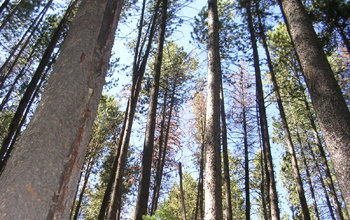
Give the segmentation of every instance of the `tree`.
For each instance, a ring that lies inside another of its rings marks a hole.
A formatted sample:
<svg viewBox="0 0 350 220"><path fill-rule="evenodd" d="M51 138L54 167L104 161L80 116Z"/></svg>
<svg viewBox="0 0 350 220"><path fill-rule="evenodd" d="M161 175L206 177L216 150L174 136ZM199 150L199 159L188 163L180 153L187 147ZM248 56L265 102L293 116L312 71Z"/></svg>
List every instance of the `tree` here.
<svg viewBox="0 0 350 220"><path fill-rule="evenodd" d="M215 219L219 220L223 218L222 213L221 177L220 148L220 86L222 83L219 44L219 33L217 5L217 0L208 0L208 78L207 82L208 86L207 92L206 123L206 160L205 191L205 215L206 219Z"/></svg>
<svg viewBox="0 0 350 220"><path fill-rule="evenodd" d="M26 130L19 141L14 153L1 177L0 188L2 192L0 199L1 203L1 216L6 216L5 219L68 219L76 189L76 184L84 155L102 91L114 37L123 1L106 0L97 2L93 1L85 1L81 4L75 19L63 45L61 54L57 61L53 72L40 104Z"/></svg>
<svg viewBox="0 0 350 220"><path fill-rule="evenodd" d="M350 114L339 87L335 79L332 71L320 43L304 8L300 0L278 0L282 9L293 44L298 55L312 100L315 109L318 117L320 126L329 152L332 159L336 174L340 187L342 193L344 197L348 212L350 211L350 189L349 185L350 177L350 165L348 162L350 158L350 153L349 149L350 143Z"/></svg>

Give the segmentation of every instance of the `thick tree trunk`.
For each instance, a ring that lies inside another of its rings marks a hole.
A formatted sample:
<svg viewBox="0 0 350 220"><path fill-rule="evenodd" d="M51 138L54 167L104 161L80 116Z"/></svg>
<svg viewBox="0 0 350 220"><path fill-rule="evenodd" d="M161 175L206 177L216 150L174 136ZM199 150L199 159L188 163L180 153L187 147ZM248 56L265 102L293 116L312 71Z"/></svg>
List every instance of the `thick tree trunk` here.
<svg viewBox="0 0 350 220"><path fill-rule="evenodd" d="M208 0L208 81L207 79L208 86L206 114L206 159L205 192L205 218L209 220L219 220L223 219L222 206L221 171L220 140L220 87L222 79L219 45L219 26L217 6L217 0Z"/></svg>
<svg viewBox="0 0 350 220"><path fill-rule="evenodd" d="M295 178L297 186L297 190L299 198L300 203L302 208L303 214L305 220L309 220L311 219L309 210L306 199L302 181L296 156L294 145L291 136L284 109L276 78L269 52L263 25L261 19L260 15L258 12L259 25L260 33L267 58L268 65L272 83L273 83L273 88L277 102L280 115L280 119L281 119L288 147L289 152L291 156L292 166L293 171Z"/></svg>
<svg viewBox="0 0 350 220"><path fill-rule="evenodd" d="M162 0L162 10L161 23L159 31L158 47L157 52L155 64L152 84L152 88L150 96L150 101L149 105L144 146L143 153L140 182L137 199L135 215L134 220L142 220L142 216L147 214L148 201L152 159L154 141L154 137L156 117L156 113L158 100L159 86L160 77L161 73L161 69L163 54L163 49L165 38L166 26L167 18L168 0Z"/></svg>
<svg viewBox="0 0 350 220"><path fill-rule="evenodd" d="M266 178L269 186L269 191L270 211L272 220L280 220L280 213L278 205L278 198L275 179L274 174L274 169L272 159L269 137L267 119L263 92L259 60L254 29L252 21L251 8L251 0L248 0L246 6L248 19L248 23L249 29L251 36L251 41L253 49L254 65L256 77L257 97L257 101L259 109L261 129L263 145L264 150L266 154L267 168Z"/></svg>
<svg viewBox="0 0 350 220"><path fill-rule="evenodd" d="M298 74L295 74L295 75L297 79L298 86L301 88L302 92L302 97L307 113L316 142L316 145L319 151L321 162L324 168L326 176L326 183L330 191L334 207L336 211L337 217L339 220L343 220L344 219L341 208L341 205L337 197L337 196L334 185L333 180L331 177L331 173L326 156L326 155L325 151L321 142L320 136L317 130L315 120L311 112L307 98L305 94L305 90L301 82L300 78Z"/></svg>
<svg viewBox="0 0 350 220"><path fill-rule="evenodd" d="M30 123L21 138L1 178L0 185L0 215L6 219L26 219L30 220L45 219L68 219L76 189L76 185L96 113L104 84L115 33L121 9L120 1L110 0L97 1L87 0L82 2L62 47L61 52L39 105Z"/></svg>
<svg viewBox="0 0 350 220"><path fill-rule="evenodd" d="M58 26L54 33L50 42L39 64L37 69L34 74L17 108L8 130L7 134L3 141L0 152L0 160L3 158L10 144L22 118L22 116L35 90L40 79L43 74L45 69L47 66L58 41L68 21L70 15L74 8L74 4L73 7L68 7L65 15ZM79 1L75 1L76 4Z"/></svg>
<svg viewBox="0 0 350 220"><path fill-rule="evenodd" d="M300 0L279 0L293 44L298 55L312 100L326 144L332 160L340 187L349 211L350 207L350 162L350 116L348 108L343 98L342 93L331 69L320 43L314 30L311 22Z"/></svg>

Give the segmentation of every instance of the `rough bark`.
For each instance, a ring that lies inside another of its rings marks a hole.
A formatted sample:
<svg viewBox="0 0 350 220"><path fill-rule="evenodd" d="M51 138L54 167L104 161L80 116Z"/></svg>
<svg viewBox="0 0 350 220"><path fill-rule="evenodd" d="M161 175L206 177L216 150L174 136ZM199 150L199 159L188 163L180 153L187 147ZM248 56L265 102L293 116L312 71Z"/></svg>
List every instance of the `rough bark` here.
<svg viewBox="0 0 350 220"><path fill-rule="evenodd" d="M112 47L121 9L119 1L109 0L102 0L97 2L92 0L87 0L82 2L62 47L61 53L56 63L40 103L30 123L21 138L1 178L0 185L1 192L0 199L0 216L4 219L68 219L76 189L76 185L94 120L101 95Z"/></svg>
<svg viewBox="0 0 350 220"><path fill-rule="evenodd" d="M341 209L341 205L337 197L332 177L331 178L331 173L326 156L326 155L325 151L321 142L320 136L317 129L314 117L311 112L307 98L305 94L305 90L301 82L300 78L298 74L295 74L295 75L297 79L298 86L301 88L302 92L302 97L307 113L308 118L313 132L316 143L316 145L319 151L319 157L323 166L326 176L326 181L325 181L330 191L330 196L331 194L333 204L336 211L337 217L340 220L344 219Z"/></svg>
<svg viewBox="0 0 350 220"><path fill-rule="evenodd" d="M275 74L270 55L263 26L260 15L258 12L259 25L260 33L265 51L266 56L272 83L273 83L273 88L277 102L280 117L285 134L285 137L287 142L288 150L290 154L292 163L292 167L296 182L299 199L302 208L303 214L305 220L309 220L311 219L309 210L306 199L302 181L296 156L294 144L293 144L290 131L288 124L281 97Z"/></svg>
<svg viewBox="0 0 350 220"><path fill-rule="evenodd" d="M68 21L68 19L71 14L73 10L75 5L79 1L75 1L75 3L69 6L63 18L58 26L55 31L47 48L44 53L42 58L23 96L17 108L8 130L8 132L2 143L0 153L0 160L2 160L8 148L19 125L23 114L28 105L29 102L36 88L39 81L44 73L44 71L48 64L54 50ZM49 4L47 7L51 6Z"/></svg>
<svg viewBox="0 0 350 220"><path fill-rule="evenodd" d="M152 84L152 88L150 96L150 101L149 105L144 146L143 153L140 182L139 187L136 205L135 217L133 218L136 220L142 220L142 216L147 214L148 201L152 159L154 140L155 127L157 104L158 102L159 84L161 72L161 68L163 55L163 49L164 45L166 28L167 19L168 1L164 0L162 2L162 10L161 23L159 31L159 35L157 52L155 64Z"/></svg>
<svg viewBox="0 0 350 220"><path fill-rule="evenodd" d="M222 206L221 171L220 140L220 99L221 71L219 44L219 26L217 6L217 0L208 0L208 81L207 79L208 86L206 114L206 159L205 192L205 218L211 220L219 220L223 219Z"/></svg>
<svg viewBox="0 0 350 220"><path fill-rule="evenodd" d="M312 100L327 147L331 157L342 194L343 194L348 211L350 206L350 174L350 114L339 87L319 41L308 16L300 0L279 0L293 44L298 55Z"/></svg>
<svg viewBox="0 0 350 220"><path fill-rule="evenodd" d="M261 130L262 135L263 147L266 155L267 167L267 171L266 175L269 189L270 212L272 220L280 220L280 213L278 205L278 198L275 179L274 174L274 169L272 160L271 149L269 138L267 119L265 106L264 99L262 84L261 75L259 64L258 50L257 47L255 34L252 20L251 9L251 0L248 0L246 6L248 21L249 30L251 37L251 41L253 49L254 65L256 77L257 97L257 101L259 110Z"/></svg>

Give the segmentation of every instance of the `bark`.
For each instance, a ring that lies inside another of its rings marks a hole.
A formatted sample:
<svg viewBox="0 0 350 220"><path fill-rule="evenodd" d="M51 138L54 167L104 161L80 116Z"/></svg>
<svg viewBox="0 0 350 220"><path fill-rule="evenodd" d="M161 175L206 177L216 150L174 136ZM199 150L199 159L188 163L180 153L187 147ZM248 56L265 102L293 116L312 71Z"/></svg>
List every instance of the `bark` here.
<svg viewBox="0 0 350 220"><path fill-rule="evenodd" d="M157 210L158 198L157 194L158 194L160 189L160 185L159 183L161 180L160 169L161 171L161 164L162 152L166 150L162 151L164 135L165 130L166 110L168 94L168 79L167 77L166 85L163 102L162 111L162 117L160 129L160 135L158 145L158 155L156 169L156 174L154 182L154 186L152 199L152 203L150 212L150 216L152 216L155 212Z"/></svg>
<svg viewBox="0 0 350 220"><path fill-rule="evenodd" d="M8 130L7 134L3 141L0 151L0 160L2 160L9 146L18 127L21 120L23 114L36 88L38 83L44 72L44 71L48 64L54 50L68 21L68 19L74 8L74 4L73 7L68 7L65 15L58 26L54 33L52 38L46 50L45 51L36 71L35 72L17 108ZM75 5L76 3L79 1L75 1Z"/></svg>
<svg viewBox="0 0 350 220"><path fill-rule="evenodd" d="M253 49L254 63L255 72L256 76L257 98L258 107L259 109L261 130L262 136L263 146L266 156L267 166L267 170L266 177L269 187L270 212L272 220L280 220L280 213L278 205L278 197L276 188L276 184L274 174L274 169L272 160L271 149L269 138L267 119L265 106L264 99L259 62L258 52L254 30L252 21L251 8L251 0L248 0L246 5L248 20L248 24L251 37L251 41Z"/></svg>
<svg viewBox="0 0 350 220"><path fill-rule="evenodd" d="M154 213L157 208L158 201L160 193L160 188L162 179L163 171L165 163L165 155L166 157L168 139L170 128L171 121L173 108L174 108L175 101L176 85L176 80L175 83L173 86L171 98L170 108L168 116L167 126L165 131L164 148L162 154L161 163L159 167L160 167L159 176L157 179L157 189L154 200L155 202Z"/></svg>
<svg viewBox="0 0 350 220"><path fill-rule="evenodd" d="M90 158L87 164L85 174L83 181L83 183L81 191L79 195L79 198L75 209L75 213L73 217L73 220L77 220L79 215L80 210L82 201L89 178L89 176L90 176L93 164L93 160L94 159Z"/></svg>
<svg viewBox="0 0 350 220"><path fill-rule="evenodd" d="M198 188L197 199L195 216L195 220L197 220L198 214L199 212L199 218L200 220L204 219L204 215L203 208L204 207L203 196L204 192L203 194L204 171L204 161L205 141L205 136L204 138L205 132L205 127L206 121L203 115L201 117L201 152L200 163L199 161L200 168L198 182Z"/></svg>
<svg viewBox="0 0 350 220"><path fill-rule="evenodd" d="M243 119L242 124L243 130L244 154L245 162L244 160L245 178L245 189L246 201L245 200L246 211L245 209L246 220L250 219L251 214L250 213L251 208L250 205L250 185L249 178L250 180L249 169L249 156L248 141L247 124L246 105L244 91L243 76L243 72L241 75L241 82L240 80L241 86L241 92L242 96L241 97L242 113Z"/></svg>
<svg viewBox="0 0 350 220"><path fill-rule="evenodd" d="M225 194L226 208L225 212L227 220L232 220L232 213L231 192L230 182L229 167L228 153L227 146L227 134L226 117L224 101L223 87L222 80L221 78L220 95L220 103L222 130L222 134L223 162L224 168L225 188Z"/></svg>
<svg viewBox="0 0 350 220"><path fill-rule="evenodd" d="M18 127L9 146L5 156L4 155L4 159L0 162L0 175L5 167L11 155L13 149L16 143L18 137L20 136L22 128L26 121L28 115L31 109L31 107L38 95L41 88L42 88L42 84L43 84L50 69L54 61L52 63L51 61L47 69L42 77L40 82L35 91L30 101L29 102L24 114ZM56 57L53 59L56 60ZM58 54L57 52L56 56Z"/></svg>
<svg viewBox="0 0 350 220"><path fill-rule="evenodd" d="M316 219L319 220L320 220L320 217L317 204L314 190L313 185L311 180L311 176L309 171L310 169L306 160L305 153L304 155L304 150L301 150L301 154L302 158L305 168L307 181L309 186L313 203L315 214Z"/></svg>
<svg viewBox="0 0 350 220"><path fill-rule="evenodd" d="M302 97L307 113L316 142L316 145L318 149L320 154L319 157L324 168L326 176L326 183L328 188L329 188L335 211L336 209L337 218L340 220L344 219L341 209L341 205L337 197L333 181L331 176L331 172L327 160L325 151L321 142L320 136L317 129L316 125L315 120L311 112L307 98L305 94L305 90L300 80L299 74L295 74L295 75L297 79L298 86L301 88L302 92Z"/></svg>
<svg viewBox="0 0 350 220"><path fill-rule="evenodd" d="M147 206L148 201L152 159L154 141L154 137L156 116L157 104L158 102L159 84L161 72L161 68L163 55L163 48L165 39L166 25L167 19L168 1L164 0L162 2L162 10L161 23L159 31L158 47L153 75L152 88L150 95L150 101L149 105L144 146L143 153L140 181L137 199L136 205L135 220L142 220L142 216L147 214Z"/></svg>
<svg viewBox="0 0 350 220"><path fill-rule="evenodd" d="M301 65L318 119L329 152L332 160L341 191L343 195L349 212L350 206L350 174L350 114L339 87L319 41L308 16L300 0L279 0L293 44L298 55Z"/></svg>
<svg viewBox="0 0 350 220"><path fill-rule="evenodd" d="M112 46L121 8L115 0L105 0L97 1L87 0L82 2L75 18L63 44L61 52L39 105L30 123L21 138L1 178L0 185L0 215L5 219L68 219L75 193L80 169L83 163L83 159L89 139L105 79Z"/></svg>
<svg viewBox="0 0 350 220"><path fill-rule="evenodd" d="M332 207L327 191L325 183L325 181L322 174L319 166L317 162L317 160L311 147L309 143L308 144L308 149L310 153L315 164L315 168L320 179L320 182L325 195L326 201L332 220L336 220Z"/></svg>
<svg viewBox="0 0 350 220"><path fill-rule="evenodd" d="M220 88L222 76L221 69L219 45L219 26L217 6L217 0L208 0L208 80L206 116L206 160L205 193L205 219L214 220L214 219L219 220L223 219L222 206L221 172L220 138Z"/></svg>
<svg viewBox="0 0 350 220"><path fill-rule="evenodd" d="M139 48L135 48L135 57L134 62L133 75L131 87L131 93L128 102L122 131L120 137L117 150L113 161L112 166L110 178L106 189L98 218L98 220L104 220L104 219L110 198L111 198L110 206L109 210L111 211L113 205L113 212L117 211L119 206L118 202L120 201L122 187L122 177L126 161L133 121L134 115L135 115L136 107L141 87L141 83L144 75L146 66L150 51L154 34L155 24L160 1L158 1L156 7L155 13L153 17L149 36L148 43L142 62L139 60L137 60L137 53L141 54ZM141 34L142 28L141 30L142 22L140 25L138 41L140 40ZM107 217L113 218L117 215L109 215L108 213ZM143 18L143 12L141 16L141 22ZM144 12L144 6L143 9Z"/></svg>
<svg viewBox="0 0 350 220"><path fill-rule="evenodd" d="M306 199L302 181L296 156L294 144L293 144L290 131L288 124L281 97L274 70L270 56L267 43L263 25L261 19L260 15L258 12L259 25L260 33L267 58L267 61L271 78L273 84L273 88L277 102L279 112L281 121L283 126L288 147L288 150L291 156L292 166L293 172L295 177L299 199L302 208L303 214L305 220L309 220L311 219L309 210Z"/></svg>
<svg viewBox="0 0 350 220"><path fill-rule="evenodd" d="M186 220L186 214L185 201L183 188L182 181L182 165L180 161L179 164L179 170L180 184L181 200L182 204L183 220Z"/></svg>

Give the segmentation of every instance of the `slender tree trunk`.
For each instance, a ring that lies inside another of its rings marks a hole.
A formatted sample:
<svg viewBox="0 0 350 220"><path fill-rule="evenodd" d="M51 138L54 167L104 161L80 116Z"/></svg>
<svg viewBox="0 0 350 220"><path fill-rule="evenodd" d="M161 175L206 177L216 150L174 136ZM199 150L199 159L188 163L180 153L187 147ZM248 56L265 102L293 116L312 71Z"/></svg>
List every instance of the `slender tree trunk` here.
<svg viewBox="0 0 350 220"><path fill-rule="evenodd" d="M163 54L163 49L165 38L166 26L167 18L168 0L162 0L162 10L161 23L159 31L158 47L157 52L155 64L152 84L152 88L150 96L150 101L149 105L144 146L143 153L140 182L138 194L137 198L135 215L134 220L142 220L142 216L147 214L147 205L148 201L150 180L152 159L154 140L155 125L157 105L158 102L159 84Z"/></svg>
<svg viewBox="0 0 350 220"><path fill-rule="evenodd" d="M225 194L226 208L225 212L227 220L232 220L232 214L231 193L230 181L229 168L229 163L227 145L227 134L226 117L224 100L223 87L222 79L221 78L220 95L221 115L222 130L222 134L223 162L224 168L225 188Z"/></svg>
<svg viewBox="0 0 350 220"><path fill-rule="evenodd" d="M311 219L309 210L306 199L302 181L296 156L294 145L291 136L285 113L280 93L272 63L269 52L263 25L261 19L260 15L258 12L259 25L260 33L267 58L268 65L272 83L273 83L273 89L275 93L276 98L280 115L280 119L281 119L290 155L291 155L292 167L296 182L299 199L302 209L305 220L309 220ZM259 11L259 8L256 10Z"/></svg>
<svg viewBox="0 0 350 220"><path fill-rule="evenodd" d="M74 197L80 169L82 165L84 156L101 95L112 47L121 9L119 1L108 0L95 1L87 0L82 2L75 18L63 44L61 52L39 105L30 123L22 136L0 179L0 215L6 219L26 219L30 220L45 219L68 219Z"/></svg>
<svg viewBox="0 0 350 220"><path fill-rule="evenodd" d="M168 94L168 79L167 77L166 85L163 102L162 111L162 116L160 130L160 135L158 145L158 154L156 168L156 174L154 182L154 186L152 198L151 203L152 203L150 213L150 217L154 214L157 209L158 198L157 197L157 192L159 192L160 188L160 184L159 184L161 177L160 170L161 170L160 166L161 166L162 151L164 135L165 130L166 110Z"/></svg>
<svg viewBox="0 0 350 220"><path fill-rule="evenodd" d="M308 182L310 190L313 203L315 214L316 219L319 220L320 220L320 217L317 204L314 190L313 185L311 180L311 176L309 171L310 169L306 160L305 153L304 155L304 151L302 148L301 153L302 159L305 167L306 173L307 182ZM301 144L300 147L302 147Z"/></svg>
<svg viewBox="0 0 350 220"><path fill-rule="evenodd" d="M0 175L5 167L11 155L13 149L16 143L17 139L21 133L22 128L24 124L31 109L31 107L38 95L41 88L42 88L42 84L43 84L50 69L52 64L54 63L54 61L49 63L49 65L41 79L41 80L29 102L26 108L25 112L17 129L9 146L5 156L4 155L4 159L0 162ZM56 57L53 59L56 60ZM58 54L57 52L56 55Z"/></svg>
<svg viewBox="0 0 350 220"><path fill-rule="evenodd" d="M336 211L337 218L340 220L344 219L341 208L341 205L337 197L333 181L331 176L331 172L327 160L325 151L321 142L320 136L317 130L316 123L315 125L315 120L311 112L307 98L305 94L305 90L302 84L299 76L296 71L295 77L296 76L298 85L301 89L302 91L302 97L307 113L316 142L316 145L318 149L320 154L319 156L321 160L321 162L324 168L326 176L326 183L328 188L329 188L333 203L334 207Z"/></svg>
<svg viewBox="0 0 350 220"><path fill-rule="evenodd" d="M182 165L180 161L179 163L179 170L180 186L181 198L182 208L183 216L183 220L186 220L186 214L185 201L183 188L182 181Z"/></svg>
<svg viewBox="0 0 350 220"><path fill-rule="evenodd" d="M350 44L348 38L347 40L347 36L344 32L344 29L342 27L338 26L337 25L337 29L343 41L343 42L347 49L347 51L350 55Z"/></svg>
<svg viewBox="0 0 350 220"><path fill-rule="evenodd" d="M200 168L198 182L198 190L196 207L195 220L197 220L198 212L199 214L199 218L200 220L204 219L203 210L204 204L203 199L204 189L203 191L204 173L204 161L205 141L205 136L204 138L205 132L205 123L206 125L205 115L201 115L201 132L200 137L201 135L201 152L200 163L199 161Z"/></svg>
<svg viewBox="0 0 350 220"><path fill-rule="evenodd" d="M74 8L74 4L73 7L68 7L65 15L61 21L59 25L55 31L50 43L45 51L43 56L36 71L33 76L33 77L26 90L17 108L8 130L8 132L3 141L0 151L0 160L2 160L13 138L13 136L17 129L21 120L23 114L36 88L39 81L45 70L60 37L62 32L63 32L64 28L68 21L68 19ZM75 1L76 4L79 1Z"/></svg>
<svg viewBox="0 0 350 220"><path fill-rule="evenodd" d="M208 80L206 116L206 160L205 193L205 218L209 220L219 220L223 219L222 206L221 171L220 140L220 87L222 79L219 45L219 25L217 6L217 0L208 0Z"/></svg>
<svg viewBox="0 0 350 220"><path fill-rule="evenodd" d="M110 178L106 189L98 218L98 220L104 220L105 218L106 212L110 198L111 198L110 206L109 210L115 212L117 211L119 206L118 202L120 201L122 186L122 177L127 157L131 132L138 99L141 88L141 83L145 72L146 66L150 51L152 43L153 38L155 31L154 31L156 24L157 15L160 3L160 0L157 3L153 17L148 40L148 43L142 62L136 58L139 56L137 55L141 53L138 47L135 48L134 63L132 82L131 87L131 91L126 111L125 116L123 127L120 137L117 150L113 161L112 166ZM139 33L138 41L137 46L139 43L141 36L144 7L143 7L142 11ZM115 215L111 215L107 214L107 218L115 218ZM144 3L145 6L145 0Z"/></svg>
<svg viewBox="0 0 350 220"><path fill-rule="evenodd" d="M46 13L48 9L52 2L52 0L48 2L48 3L36 18L34 22L31 25L25 32L20 40L12 50L10 54L0 68L0 89L2 89L5 81L9 76L9 75L24 51L29 43L31 39L34 35ZM22 45L21 48L16 57L8 69L6 71L6 68L18 49L21 45ZM26 39L26 37L28 33L30 33L28 37ZM26 40L23 45L21 44L23 43L24 40Z"/></svg>
<svg viewBox="0 0 350 220"><path fill-rule="evenodd" d="M93 164L93 160L94 159L90 158L87 164L87 168L86 169L82 187L79 197L75 210L75 213L73 217L73 220L77 220L79 215L80 210L82 201L89 178L89 176L90 176Z"/></svg>
<svg viewBox="0 0 350 220"><path fill-rule="evenodd" d="M350 114L339 87L319 41L308 16L300 0L279 0L293 44L298 55L307 84L325 141L333 163L342 194L343 194L349 212L350 207L350 162L350 152L349 148L350 144Z"/></svg>
<svg viewBox="0 0 350 220"><path fill-rule="evenodd" d="M154 213L157 208L160 192L160 188L163 174L163 171L165 163L165 157L167 152L168 138L170 130L171 119L172 117L172 113L174 106L175 102L176 84L176 80L173 86L171 97L170 109L169 111L167 125L165 132L164 144L164 148L162 154L160 167L159 176L157 179L157 189L154 200L155 202Z"/></svg>
<svg viewBox="0 0 350 220"><path fill-rule="evenodd" d="M315 164L315 168L319 177L322 188L323 189L326 200L327 205L329 209L329 212L331 216L332 220L336 220L332 207L327 191L325 183L325 181L322 174L319 166L317 162L318 161L318 157L316 160L316 158L310 144L308 142L308 149L310 153Z"/></svg>
<svg viewBox="0 0 350 220"><path fill-rule="evenodd" d="M242 109L242 113L243 121L242 120L243 134L244 155L245 161L244 159L245 179L245 184L244 182L245 188L245 201L246 211L245 209L246 220L249 220L251 215L250 212L251 209L250 204L250 183L249 178L250 180L249 169L249 148L248 141L247 124L246 103L245 98L244 81L243 76L244 72L241 72L240 87L241 85L241 101L240 99Z"/></svg>
<svg viewBox="0 0 350 220"><path fill-rule="evenodd" d="M266 152L266 156L268 172L266 174L267 180L269 187L269 191L270 211L272 220L280 220L280 213L278 205L278 198L275 179L274 174L274 169L272 159L270 143L269 139L267 119L265 106L263 92L259 62L258 52L252 19L251 10L251 0L248 0L246 6L248 18L249 31L250 31L253 50L254 60L254 65L256 77L257 97L257 101L259 109L261 129L264 151Z"/></svg>

